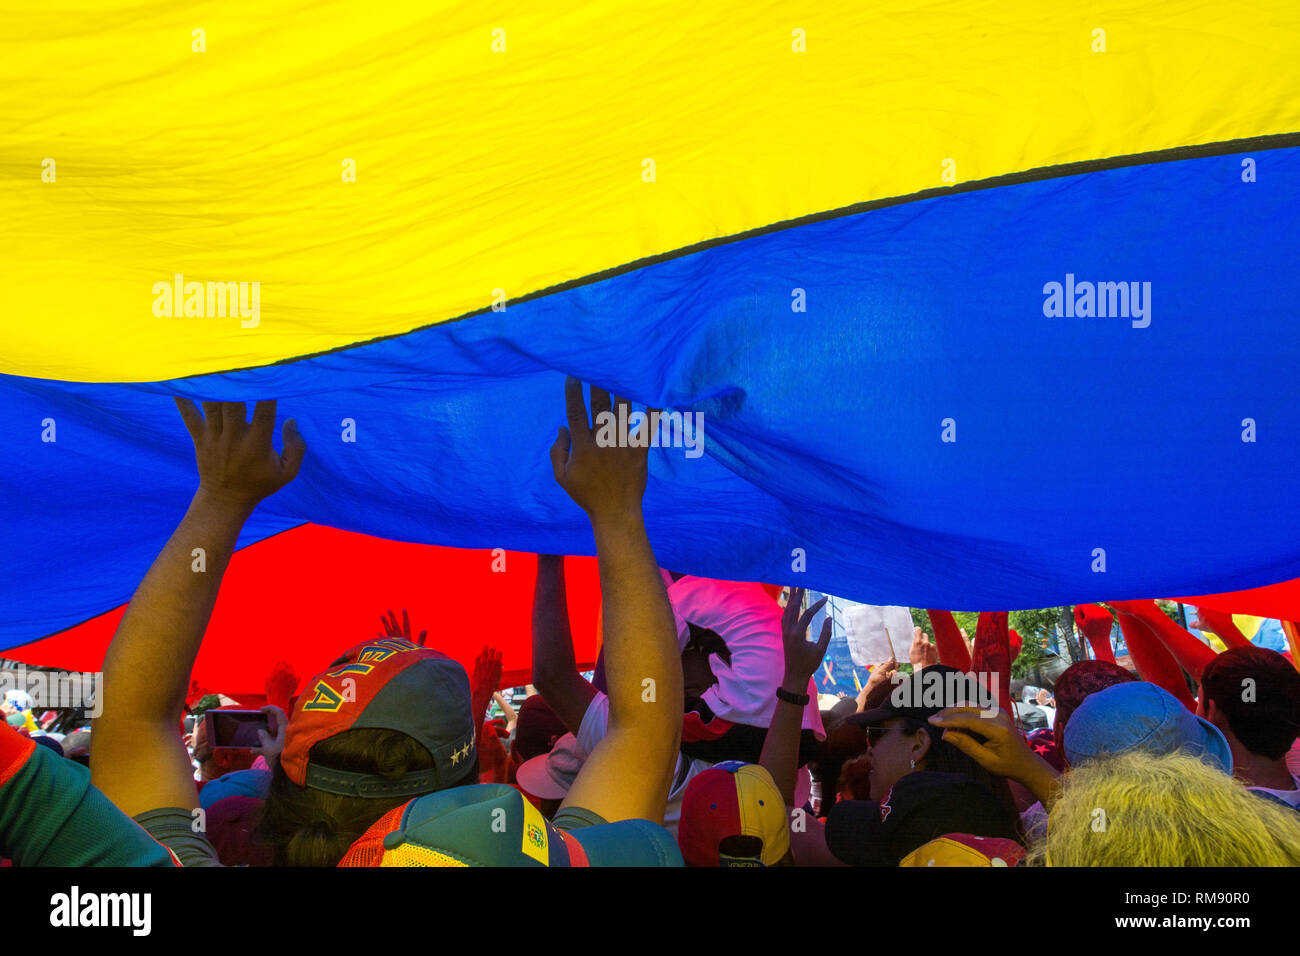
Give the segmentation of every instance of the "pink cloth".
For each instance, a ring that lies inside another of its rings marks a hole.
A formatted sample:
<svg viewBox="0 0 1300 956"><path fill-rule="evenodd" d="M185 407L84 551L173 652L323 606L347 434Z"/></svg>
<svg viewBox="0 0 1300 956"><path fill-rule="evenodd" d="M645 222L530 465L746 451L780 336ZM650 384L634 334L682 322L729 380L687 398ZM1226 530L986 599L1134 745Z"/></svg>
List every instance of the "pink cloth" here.
<svg viewBox="0 0 1300 956"><path fill-rule="evenodd" d="M710 655L710 666L718 681L701 696L715 716L737 723L766 728L770 723L776 706L776 691L784 675L784 650L781 633L782 609L759 584L731 582L687 576L673 583L667 591L677 619L680 646L684 648L690 637L687 622L716 632L726 644L732 658L729 666L715 655ZM810 678L807 692L811 700L803 711L802 727L813 730L818 739L825 739L815 683Z"/></svg>

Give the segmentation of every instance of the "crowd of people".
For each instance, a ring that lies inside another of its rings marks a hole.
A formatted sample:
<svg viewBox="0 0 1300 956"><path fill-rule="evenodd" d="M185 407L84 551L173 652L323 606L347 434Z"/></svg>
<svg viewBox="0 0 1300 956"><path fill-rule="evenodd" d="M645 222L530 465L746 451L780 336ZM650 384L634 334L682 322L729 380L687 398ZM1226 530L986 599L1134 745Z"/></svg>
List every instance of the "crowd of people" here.
<svg viewBox="0 0 1300 956"><path fill-rule="evenodd" d="M555 479L589 518L597 549L602 601L602 650L589 679L574 656L562 557L540 555L532 613L532 693L518 705L503 694L501 654L486 646L470 674L404 615L386 614L380 634L344 649L326 671L303 682L286 667L268 676L265 727L242 748L214 747L206 717L221 710L216 698L185 715L190 674L240 530L259 502L293 480L307 450L291 419L274 449L275 402L259 402L249 422L244 404L176 401L196 451L199 485L190 507L136 591L103 661L101 715L72 747L40 732L23 701L10 700L0 737L0 855L16 865L263 866L812 866L1300 866L1300 675L1289 656L1255 646L1225 621L1216 624L1227 650L1217 653L1146 600L1078 606L1075 622L1095 654L1070 664L1048 693L1011 682L1017 640L1004 613L984 613L969 644L949 613L929 611L936 641L915 630L907 664L881 662L857 697L820 711L814 679L832 635L829 618L812 640L807 630L825 600L806 605L802 587L787 588L783 606L759 585L711 580L660 569L642 523L648 448L625 433L601 443L591 423L624 402L571 379L566 384L567 422L550 450ZM1135 669L1117 663L1110 645L1115 611ZM206 572L191 569L196 547L206 554Z"/></svg>

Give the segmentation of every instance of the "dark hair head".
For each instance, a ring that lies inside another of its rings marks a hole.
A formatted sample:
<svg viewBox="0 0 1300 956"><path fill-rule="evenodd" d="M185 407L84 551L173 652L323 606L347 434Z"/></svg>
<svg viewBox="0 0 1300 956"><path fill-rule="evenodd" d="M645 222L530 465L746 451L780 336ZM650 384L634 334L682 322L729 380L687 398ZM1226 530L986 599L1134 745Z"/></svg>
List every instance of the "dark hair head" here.
<svg viewBox="0 0 1300 956"><path fill-rule="evenodd" d="M924 760L924 770L933 772L964 775L979 783L991 793L1003 810L1007 825L1023 836L1016 802L1006 778L990 773L972 758L942 738L943 730L928 723L923 724L908 718L908 728L924 726L931 738L931 746ZM977 733L966 732L978 742L983 743L985 738Z"/></svg>
<svg viewBox="0 0 1300 956"><path fill-rule="evenodd" d="M862 754L869 748L867 731L857 724L844 723L827 733L825 740L818 747L814 770L823 787L823 803L828 806L832 804L844 763Z"/></svg>
<svg viewBox="0 0 1300 956"><path fill-rule="evenodd" d="M1216 656L1205 668L1201 678L1202 698L1212 702L1227 718L1228 728L1246 750L1272 760L1280 759L1291 747L1300 731L1300 673L1280 654L1271 650L1253 646L1232 648Z"/></svg>
<svg viewBox="0 0 1300 956"><path fill-rule="evenodd" d="M335 866L357 839L385 813L413 799L408 796L377 798L342 796L294 784L277 763L257 831L258 840L270 848L276 866ZM310 762L330 768L396 779L408 773L434 767L430 752L412 737L398 731L370 728L355 728L334 735L315 744L310 751ZM478 782L478 766L476 760L453 786Z"/></svg>
<svg viewBox="0 0 1300 956"><path fill-rule="evenodd" d="M1138 680L1132 673L1115 663L1099 660L1083 660L1070 665L1057 679L1053 688L1053 695L1056 701L1056 716L1054 724L1054 739L1063 754L1064 728L1073 712L1086 697L1117 684Z"/></svg>

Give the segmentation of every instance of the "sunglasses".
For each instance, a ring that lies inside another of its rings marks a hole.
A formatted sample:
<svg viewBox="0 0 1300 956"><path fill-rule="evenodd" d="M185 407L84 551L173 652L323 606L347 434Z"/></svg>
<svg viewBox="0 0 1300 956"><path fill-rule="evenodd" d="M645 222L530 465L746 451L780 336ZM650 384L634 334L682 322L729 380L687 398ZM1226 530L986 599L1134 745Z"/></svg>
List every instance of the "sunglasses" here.
<svg viewBox="0 0 1300 956"><path fill-rule="evenodd" d="M898 730L908 734L923 728L930 732L934 729L928 723L908 717L900 718L902 723L896 726L874 725L863 726L867 733L868 747L875 747L884 734L892 730Z"/></svg>

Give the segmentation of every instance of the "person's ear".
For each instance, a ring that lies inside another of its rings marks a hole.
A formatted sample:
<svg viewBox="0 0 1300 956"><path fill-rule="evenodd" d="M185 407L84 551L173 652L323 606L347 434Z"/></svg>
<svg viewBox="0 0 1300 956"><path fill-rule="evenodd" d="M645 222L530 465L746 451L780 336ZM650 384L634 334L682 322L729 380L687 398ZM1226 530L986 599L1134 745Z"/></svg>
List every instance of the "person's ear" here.
<svg viewBox="0 0 1300 956"><path fill-rule="evenodd" d="M914 761L913 766L921 763L928 754L933 742L930 733L924 728L919 728L914 734L911 748L910 759Z"/></svg>

